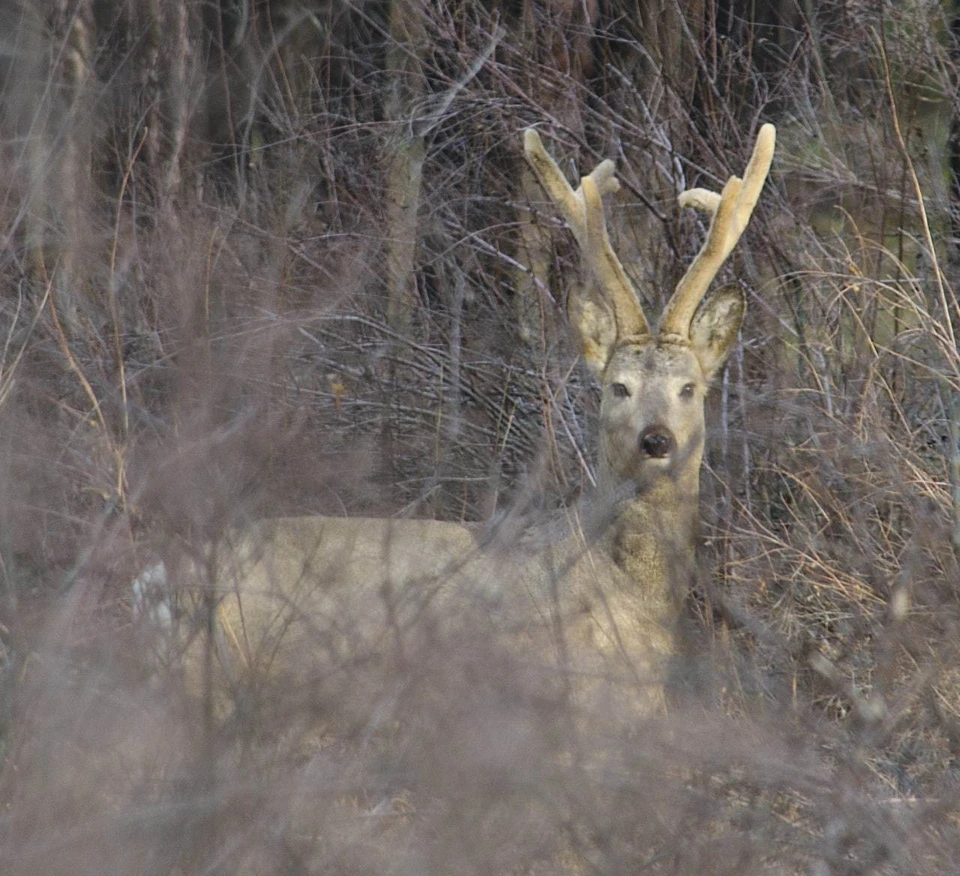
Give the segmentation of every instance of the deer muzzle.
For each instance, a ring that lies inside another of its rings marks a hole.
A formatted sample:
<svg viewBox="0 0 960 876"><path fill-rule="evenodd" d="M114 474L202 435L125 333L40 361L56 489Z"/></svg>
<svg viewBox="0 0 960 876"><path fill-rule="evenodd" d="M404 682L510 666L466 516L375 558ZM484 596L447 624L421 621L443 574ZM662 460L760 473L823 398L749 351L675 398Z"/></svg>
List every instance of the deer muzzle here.
<svg viewBox="0 0 960 876"><path fill-rule="evenodd" d="M676 446L676 440L673 434L667 427L657 425L648 427L641 433L638 441L640 453L643 458L658 459L665 459L672 454Z"/></svg>

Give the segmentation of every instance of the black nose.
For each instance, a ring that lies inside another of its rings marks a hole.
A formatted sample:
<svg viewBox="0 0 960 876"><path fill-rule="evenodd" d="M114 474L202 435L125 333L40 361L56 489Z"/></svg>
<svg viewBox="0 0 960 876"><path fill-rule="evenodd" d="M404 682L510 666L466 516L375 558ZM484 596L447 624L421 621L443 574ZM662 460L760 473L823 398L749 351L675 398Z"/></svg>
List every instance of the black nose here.
<svg viewBox="0 0 960 876"><path fill-rule="evenodd" d="M644 430L639 439L639 446L641 454L645 457L649 458L662 459L668 457L674 448L675 442L674 436L670 430L661 426L652 426Z"/></svg>

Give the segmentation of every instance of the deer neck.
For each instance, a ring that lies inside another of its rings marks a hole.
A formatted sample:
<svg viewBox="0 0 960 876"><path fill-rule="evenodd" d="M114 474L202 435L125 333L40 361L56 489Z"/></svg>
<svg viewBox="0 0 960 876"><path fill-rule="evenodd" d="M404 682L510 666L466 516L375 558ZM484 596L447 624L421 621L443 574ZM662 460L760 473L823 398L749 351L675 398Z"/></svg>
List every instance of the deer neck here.
<svg viewBox="0 0 960 876"><path fill-rule="evenodd" d="M667 613L678 613L694 578L699 516L699 464L677 477L662 477L634 494L620 500L610 529L608 542L611 558L626 575L634 588L633 597L645 603L660 603Z"/></svg>

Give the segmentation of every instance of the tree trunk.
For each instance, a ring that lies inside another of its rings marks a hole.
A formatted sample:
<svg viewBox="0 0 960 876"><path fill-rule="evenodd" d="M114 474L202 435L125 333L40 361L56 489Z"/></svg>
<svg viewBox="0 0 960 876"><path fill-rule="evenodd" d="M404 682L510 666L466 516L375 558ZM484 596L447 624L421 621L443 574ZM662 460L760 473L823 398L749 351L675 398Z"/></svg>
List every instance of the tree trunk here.
<svg viewBox="0 0 960 876"><path fill-rule="evenodd" d="M420 55L424 40L423 7L415 0L394 0L389 11L390 40L386 58L390 87L385 109L389 125L386 148L387 172L386 210L387 214L387 321L390 328L403 335L410 329L416 301L416 263L423 166L426 152L424 138L417 132L417 114L425 96L426 86Z"/></svg>

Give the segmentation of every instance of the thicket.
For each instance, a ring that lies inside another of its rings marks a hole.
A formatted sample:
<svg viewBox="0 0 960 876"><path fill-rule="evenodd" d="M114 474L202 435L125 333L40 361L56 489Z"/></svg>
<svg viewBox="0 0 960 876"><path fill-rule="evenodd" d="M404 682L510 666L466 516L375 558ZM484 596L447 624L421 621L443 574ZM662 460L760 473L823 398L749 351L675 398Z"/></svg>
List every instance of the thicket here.
<svg viewBox="0 0 960 876"><path fill-rule="evenodd" d="M960 13L952 2L574 2L187 0L0 2L0 816L0 869L7 873L515 872L948 873L956 869L960 740L960 351L960 98ZM130 581L167 543L198 544L244 521L282 514L407 515L481 521L516 506L547 512L591 489L595 392L566 332L565 302L587 279L568 235L521 161L521 130L535 124L571 178L612 157L624 186L608 206L616 246L655 317L702 239L701 220L678 211L676 194L694 184L715 188L743 166L761 122L778 124L775 166L750 228L721 279L742 284L750 303L742 341L709 403L702 583L690 600L693 693L667 715L636 723L616 701L588 741L593 757L568 759L570 722L508 663L468 637L443 647L383 696L391 706L349 740L325 730L325 715L288 709L251 718L240 703L230 718L190 711L176 687L153 678L131 619Z"/></svg>

